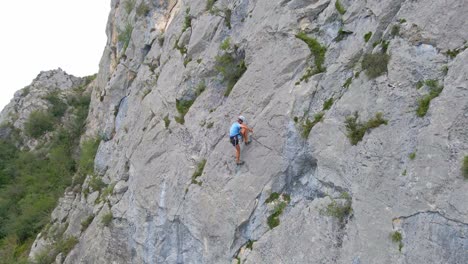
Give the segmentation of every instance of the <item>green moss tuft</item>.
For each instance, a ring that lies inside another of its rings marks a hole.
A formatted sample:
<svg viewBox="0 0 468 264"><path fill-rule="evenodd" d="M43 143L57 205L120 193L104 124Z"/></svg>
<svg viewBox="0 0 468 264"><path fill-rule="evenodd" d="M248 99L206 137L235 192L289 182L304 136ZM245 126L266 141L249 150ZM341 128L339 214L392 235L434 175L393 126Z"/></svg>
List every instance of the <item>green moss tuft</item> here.
<svg viewBox="0 0 468 264"><path fill-rule="evenodd" d="M385 53L378 53L374 54L365 54L362 62L362 66L363 70L365 70L367 76L372 79L377 77L387 72L387 66L390 59L389 55Z"/></svg>
<svg viewBox="0 0 468 264"><path fill-rule="evenodd" d="M325 72L326 68L323 65L325 61L325 56L327 49L326 47L321 45L316 39L310 37L304 32L298 32L300 33L296 34L296 38L297 38L305 42L308 46L313 56L314 56L315 64L314 74Z"/></svg>
<svg viewBox="0 0 468 264"><path fill-rule="evenodd" d="M113 215L112 212L107 212L109 213L104 214L101 219L101 223L105 226L108 227L111 223L113 219Z"/></svg>
<svg viewBox="0 0 468 264"><path fill-rule="evenodd" d="M344 15L346 12L345 8L342 5L339 0L336 0L335 5L336 10L342 15Z"/></svg>
<svg viewBox="0 0 468 264"><path fill-rule="evenodd" d="M247 70L247 67L243 58L244 57L237 53L237 48L232 52L226 52L223 54L215 57L216 63L215 68L222 76L222 82L226 83L227 87L224 95L225 97L229 96L233 88L237 82Z"/></svg>
<svg viewBox="0 0 468 264"><path fill-rule="evenodd" d="M388 121L382 118L382 113L378 112L375 117L371 119L364 123L358 121L359 116L357 111L353 115L347 117L345 122L347 133L347 137L349 138L351 145L357 145L358 142L362 140L366 132L383 124L387 125Z"/></svg>
<svg viewBox="0 0 468 264"><path fill-rule="evenodd" d="M398 25L393 25L391 31L391 35L394 36L399 36L400 34L400 26Z"/></svg>
<svg viewBox="0 0 468 264"><path fill-rule="evenodd" d="M322 111L328 110L332 107L333 103L333 97L331 97L323 103L323 106Z"/></svg>
<svg viewBox="0 0 468 264"><path fill-rule="evenodd" d="M122 54L125 54L126 50L127 49L131 39L131 37L133 30L133 26L129 24L128 23L125 27L125 29L119 32L118 36L118 40L121 44L122 42Z"/></svg>
<svg viewBox="0 0 468 264"><path fill-rule="evenodd" d="M372 35L372 32L368 32L364 35L364 39L366 43L369 41Z"/></svg>
<svg viewBox="0 0 468 264"><path fill-rule="evenodd" d="M208 11L212 11L214 4L218 1L216 0L207 0L206 6L206 10Z"/></svg>
<svg viewBox="0 0 468 264"><path fill-rule="evenodd" d="M314 120L312 121L307 118L302 125L302 131L301 136L305 139L307 139L312 129L317 123L322 121L323 120L324 112L320 112L314 115Z"/></svg>
<svg viewBox="0 0 468 264"><path fill-rule="evenodd" d="M182 30L183 33L185 31L192 26L191 25L192 18L190 14L190 8L188 8L187 7L186 12L184 19L184 24Z"/></svg>
<svg viewBox="0 0 468 264"><path fill-rule="evenodd" d="M431 100L439 96L439 95L442 91L444 87L439 85L437 81L438 80L426 80L425 83L429 88L430 89L429 94L426 95L420 99L419 99L418 103L418 107L416 110L416 115L419 117L424 117L426 114L429 108Z"/></svg>
<svg viewBox="0 0 468 264"><path fill-rule="evenodd" d="M141 2L138 6L136 12L138 16L146 16L150 13L150 9L148 5L145 2Z"/></svg>
<svg viewBox="0 0 468 264"><path fill-rule="evenodd" d="M94 219L94 215L91 215L89 216L81 222L81 232L85 231L92 222Z"/></svg>
<svg viewBox="0 0 468 264"><path fill-rule="evenodd" d="M394 243L398 243L399 247L399 251L401 252L401 250L403 247L402 238L402 234L400 232L396 231L391 234L391 239Z"/></svg>
<svg viewBox="0 0 468 264"><path fill-rule="evenodd" d="M193 174L192 177L192 183L195 184L201 185L201 182L196 179L202 175L202 174L207 161L205 158L198 163L197 168Z"/></svg>
<svg viewBox="0 0 468 264"><path fill-rule="evenodd" d="M343 85L344 88L349 88L350 84L351 86L352 80L354 78L350 77L349 77L345 82Z"/></svg>
<svg viewBox="0 0 468 264"><path fill-rule="evenodd" d="M287 205L287 203L285 202L281 202L275 207L273 212L267 219L267 223L271 230L272 229L280 224L279 216L283 213L283 212Z"/></svg>
<svg viewBox="0 0 468 264"><path fill-rule="evenodd" d="M280 194L276 192L272 192L269 197L265 200L265 203L270 203L276 201L280 196Z"/></svg>

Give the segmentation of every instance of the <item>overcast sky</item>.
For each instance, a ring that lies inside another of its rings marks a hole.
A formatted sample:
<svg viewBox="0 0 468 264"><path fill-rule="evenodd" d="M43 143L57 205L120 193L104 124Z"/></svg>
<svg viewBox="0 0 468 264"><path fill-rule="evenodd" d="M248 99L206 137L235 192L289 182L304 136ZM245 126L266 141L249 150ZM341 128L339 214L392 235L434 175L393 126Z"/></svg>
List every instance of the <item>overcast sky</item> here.
<svg viewBox="0 0 468 264"><path fill-rule="evenodd" d="M12 99L14 92L30 84L40 71L44 71L61 68L68 73L79 77L97 73L100 59L106 43L105 29L110 8L110 0L15 0L11 1L2 1L0 13L0 110Z"/></svg>

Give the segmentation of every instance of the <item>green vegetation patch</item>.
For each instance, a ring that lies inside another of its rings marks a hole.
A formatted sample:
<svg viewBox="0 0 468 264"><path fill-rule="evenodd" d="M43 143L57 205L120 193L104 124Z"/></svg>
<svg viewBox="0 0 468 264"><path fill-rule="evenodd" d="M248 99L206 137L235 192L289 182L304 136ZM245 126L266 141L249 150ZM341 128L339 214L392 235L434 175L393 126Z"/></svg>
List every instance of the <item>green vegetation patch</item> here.
<svg viewBox="0 0 468 264"><path fill-rule="evenodd" d="M127 14L130 14L133 9L134 9L135 5L135 0L126 0L124 3L124 7Z"/></svg>
<svg viewBox="0 0 468 264"><path fill-rule="evenodd" d="M359 116L357 110L353 115L346 118L345 124L347 132L347 137L349 138L351 145L357 145L358 142L362 140L366 132L383 124L386 125L388 124L388 120L383 119L383 114L379 112L375 114L375 117L370 119L366 122L363 123L358 121Z"/></svg>
<svg viewBox="0 0 468 264"><path fill-rule="evenodd" d="M94 170L94 161L100 141L100 139L96 137L97 138L91 138L87 140L83 141L82 145L81 146L80 154L78 166L78 172L84 176L93 174Z"/></svg>
<svg viewBox="0 0 468 264"><path fill-rule="evenodd" d="M176 99L176 108L180 115L179 117L175 117L176 122L181 123L179 124L184 124L185 120L184 118L186 114L187 113L194 102L196 100L180 100Z"/></svg>
<svg viewBox="0 0 468 264"><path fill-rule="evenodd" d="M212 11L214 4L218 1L216 0L207 0L206 6L206 10L208 11Z"/></svg>
<svg viewBox="0 0 468 264"><path fill-rule="evenodd" d="M451 58L452 59L453 59L461 52L468 48L468 45L466 45L462 47L457 49L452 49L454 50L449 49L444 53Z"/></svg>
<svg viewBox="0 0 468 264"><path fill-rule="evenodd" d="M227 28L230 29L232 28L231 23L232 10L228 8L226 8L223 10L224 16L224 21Z"/></svg>
<svg viewBox="0 0 468 264"><path fill-rule="evenodd" d="M280 196L280 194L276 192L272 192L269 197L265 200L265 203L270 203L276 201Z"/></svg>
<svg viewBox="0 0 468 264"><path fill-rule="evenodd" d="M231 39L229 37L225 39L224 39L220 46L220 49L224 51L228 51L231 47L231 42L230 44Z"/></svg>
<svg viewBox="0 0 468 264"><path fill-rule="evenodd" d="M464 157L462 165L462 174L465 179L468 179L468 155Z"/></svg>
<svg viewBox="0 0 468 264"><path fill-rule="evenodd" d="M184 63L183 64L185 68L188 64L189 63L192 61L192 58L188 57L187 56L184 60Z"/></svg>
<svg viewBox="0 0 468 264"><path fill-rule="evenodd" d="M343 85L344 88L349 88L350 84L351 86L352 80L354 78L350 77L349 77L345 82Z"/></svg>
<svg viewBox="0 0 468 264"><path fill-rule="evenodd" d="M323 120L324 112L320 112L314 115L314 119L312 122L311 120L307 118L302 125L302 131L301 136L305 139L307 139L312 129L317 123L322 121Z"/></svg>
<svg viewBox="0 0 468 264"><path fill-rule="evenodd" d="M408 157L409 157L410 160L414 160L416 157L416 152L411 152L413 153L410 153Z"/></svg>
<svg viewBox="0 0 468 264"><path fill-rule="evenodd" d="M53 92L44 97L45 101L46 99L51 105L51 109L50 107L49 111L54 117L58 118L62 117L65 113L68 107L68 105L59 98L58 92Z"/></svg>
<svg viewBox="0 0 468 264"><path fill-rule="evenodd" d="M271 230L272 229L280 224L279 216L280 217L287 205L287 203L285 202L280 202L274 209L272 214L267 218L267 223Z"/></svg>
<svg viewBox="0 0 468 264"><path fill-rule="evenodd" d="M136 10L137 15L140 16L146 16L150 13L150 9L148 5L144 2L141 2L138 6Z"/></svg>
<svg viewBox="0 0 468 264"><path fill-rule="evenodd" d="M170 124L169 114L168 114L163 118L164 124L166 129L168 129Z"/></svg>
<svg viewBox="0 0 468 264"><path fill-rule="evenodd" d="M387 72L387 66L390 59L389 55L385 53L378 53L374 54L365 54L362 62L362 66L363 70L365 70L367 76L372 79L377 77Z"/></svg>
<svg viewBox="0 0 468 264"><path fill-rule="evenodd" d="M279 218L288 204L290 203L291 199L289 194L284 193L280 194L276 192L272 192L269 197L265 200L265 204L274 203L275 205L271 215L267 218L267 223L271 230L272 229L280 224L280 222ZM253 248L249 247L247 247L251 249ZM252 244L253 246L253 241Z"/></svg>
<svg viewBox="0 0 468 264"><path fill-rule="evenodd" d="M107 212L109 213L104 214L101 219L101 223L105 226L108 227L111 223L113 219L113 215L112 212Z"/></svg>
<svg viewBox="0 0 468 264"><path fill-rule="evenodd" d="M100 196L97 202L105 201L103 202L105 202L109 200L109 198L113 193L114 188L116 184L117 183L111 183L113 184L105 185L104 185L105 187L102 191Z"/></svg>
<svg viewBox="0 0 468 264"><path fill-rule="evenodd" d="M336 0L335 5L336 10L342 15L344 15L346 12L345 8L342 5L339 0Z"/></svg>
<svg viewBox="0 0 468 264"><path fill-rule="evenodd" d="M325 111L330 109L334 102L334 100L332 96L331 98L330 98L324 102L322 111Z"/></svg>
<svg viewBox="0 0 468 264"><path fill-rule="evenodd" d="M447 65L443 65L445 66L442 66L441 70L444 76L448 74L449 69Z"/></svg>
<svg viewBox="0 0 468 264"><path fill-rule="evenodd" d="M305 42L308 46L314 58L315 65L314 74L325 72L326 68L322 65L325 61L325 56L327 49L326 47L321 45L316 39L310 37L304 32L299 32L295 37Z"/></svg>
<svg viewBox="0 0 468 264"><path fill-rule="evenodd" d="M233 88L237 82L247 70L247 67L244 60L244 56L238 51L236 45L232 52L228 52L226 48L223 54L215 57L216 62L215 66L215 70L217 70L222 76L222 82L227 84L226 90L224 94L225 97L229 96ZM223 47L220 48L223 49Z"/></svg>
<svg viewBox="0 0 468 264"><path fill-rule="evenodd" d="M100 191L107 186L102 180L102 178L97 176L92 176L89 182L89 187L94 191Z"/></svg>
<svg viewBox="0 0 468 264"><path fill-rule="evenodd" d="M206 87L205 81L201 81L197 86L194 93L193 99L186 100L182 100L176 99L176 108L180 115L177 117L175 117L175 121L181 124L184 124L185 120L184 118L186 114L197 98L199 96L205 91ZM167 115L165 118L165 123L167 129L169 125L169 120Z"/></svg>
<svg viewBox="0 0 468 264"><path fill-rule="evenodd" d="M195 93L196 97L200 96L206 89L206 85L204 81L201 81L197 86L195 90Z"/></svg>
<svg viewBox="0 0 468 264"><path fill-rule="evenodd" d="M315 76L316 72L312 67L308 67L305 72L303 76L300 78L299 82L296 83L296 85L300 84L300 82L305 81L307 84L309 80L314 74Z"/></svg>
<svg viewBox="0 0 468 264"><path fill-rule="evenodd" d="M256 243L256 240L251 240L249 239L246 245L246 248L252 250L253 250L253 245L255 241Z"/></svg>
<svg viewBox="0 0 468 264"><path fill-rule="evenodd" d="M89 216L81 222L81 232L85 231L87 229L94 219L94 215L91 215Z"/></svg>
<svg viewBox="0 0 468 264"><path fill-rule="evenodd" d="M88 94L83 93L85 86L90 82L86 82L84 86L72 89L74 93L67 98L69 105L67 112L71 113L70 117L63 121L63 127L55 130L51 133L49 140L38 145L35 150L28 151L17 147L22 145L23 139L18 131L13 130L9 138L0 140L0 253L2 257L0 263L27 263L29 250L38 233L50 222L50 214L55 207L59 198L63 196L65 188L71 185L73 177L77 171L78 165L75 155L79 146L79 141L87 117L90 98ZM48 129L53 127L51 123L57 120L51 112L42 112L47 114L47 120L52 120ZM65 238L64 242L70 243ZM89 81L93 81L90 76Z"/></svg>
<svg viewBox="0 0 468 264"><path fill-rule="evenodd" d="M39 138L47 132L52 131L54 128L55 118L50 112L42 111L37 110L32 112L29 117L26 121L24 127L25 131L24 131L26 135L35 138Z"/></svg>
<svg viewBox="0 0 468 264"><path fill-rule="evenodd" d="M198 163L197 167L192 176L192 182L193 184L197 184L201 185L201 182L196 179L202 175L202 174L207 161L205 158Z"/></svg>
<svg viewBox="0 0 468 264"><path fill-rule="evenodd" d="M174 46L175 49L180 50L178 51L182 54L180 55L183 55L187 54L187 47L185 46L179 46L179 39L177 39Z"/></svg>
<svg viewBox="0 0 468 264"><path fill-rule="evenodd" d="M394 36L399 36L400 34L400 25L393 25L391 31L391 35Z"/></svg>
<svg viewBox="0 0 468 264"><path fill-rule="evenodd" d="M424 85L424 81L420 80L416 83L416 88L419 89L423 87Z"/></svg>
<svg viewBox="0 0 468 264"><path fill-rule="evenodd" d="M353 32L351 31L347 31L342 29L344 28L340 28L338 32L337 37L335 39L336 42L338 42L342 40L347 36L351 34L353 34Z"/></svg>
<svg viewBox="0 0 468 264"><path fill-rule="evenodd" d="M429 108L431 100L439 96L439 95L442 91L444 87L439 85L437 81L438 80L426 80L425 83L429 88L429 93L427 94L418 101L418 106L416 110L416 115L419 117L424 117L426 114Z"/></svg>
<svg viewBox="0 0 468 264"><path fill-rule="evenodd" d="M39 252L35 258L35 264L46 264L55 263L55 260L57 256L61 253L65 256L69 255L68 254L75 246L79 241L76 237L71 236L67 238L63 238L59 240L52 246L46 247L44 251Z"/></svg>
<svg viewBox="0 0 468 264"><path fill-rule="evenodd" d="M322 211L322 213L328 216L334 217L338 219L340 223L340 224L344 224L346 220L352 213L352 200L350 196L347 192L342 192L339 198L344 200L344 202L343 203L339 203L334 199L332 199L332 203L328 204L324 211Z"/></svg>
<svg viewBox="0 0 468 264"><path fill-rule="evenodd" d="M133 26L127 23L124 29L125 30L120 31L118 35L118 40L121 44L122 42L122 53L124 54L129 44L133 30Z"/></svg>
<svg viewBox="0 0 468 264"><path fill-rule="evenodd" d="M372 35L372 32L368 32L364 35L364 39L366 43L369 41Z"/></svg>
<svg viewBox="0 0 468 264"><path fill-rule="evenodd" d="M392 233L390 237L391 237L392 242L397 243L399 247L399 248L400 253L403 246L402 238L402 234L400 232L396 231Z"/></svg>
<svg viewBox="0 0 468 264"><path fill-rule="evenodd" d="M186 12L184 19L184 24L182 30L183 33L185 31L192 26L191 25L192 18L190 14L190 8L188 8L187 7Z"/></svg>
<svg viewBox="0 0 468 264"><path fill-rule="evenodd" d="M22 95L20 96L25 97L30 93L30 87L27 87L22 90Z"/></svg>

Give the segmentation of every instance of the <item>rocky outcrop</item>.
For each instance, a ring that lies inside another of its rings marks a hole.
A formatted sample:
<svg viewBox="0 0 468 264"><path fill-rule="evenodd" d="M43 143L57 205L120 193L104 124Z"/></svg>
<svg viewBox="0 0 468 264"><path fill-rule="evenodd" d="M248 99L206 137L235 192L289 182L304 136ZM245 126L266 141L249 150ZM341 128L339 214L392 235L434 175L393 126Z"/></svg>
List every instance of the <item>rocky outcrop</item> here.
<svg viewBox="0 0 468 264"><path fill-rule="evenodd" d="M461 162L468 151L467 125L468 121L468 66L466 5L463 0L439 1L363 1L297 0L207 1L214 4L208 11L206 1L113 1L107 29L108 39L93 93L87 135L100 135L102 139L95 160L95 172L77 192L66 194L52 215L53 223L67 227L65 233L79 237L79 242L65 258L63 263L229 263L237 261L249 263L465 263L466 241L463 235L468 223L467 184L460 172ZM242 158L247 163L239 167L234 164L234 150L227 138L227 131L238 114L243 114L254 131L252 145L242 145ZM99 178L109 187L98 190L89 184ZM43 238L39 236L30 256L41 250ZM79 231L77 226L90 216L92 221ZM399 231L402 248L391 239Z"/></svg>
<svg viewBox="0 0 468 264"><path fill-rule="evenodd" d="M86 86L93 80L92 76L83 78L73 76L58 68L59 69L42 72L33 80L31 84L16 92L13 99L10 102L0 113L0 124L3 126L0 129L0 138L5 138L15 129L23 140L21 148L27 147L29 149L34 149L40 142L26 133L25 124L30 118L32 112L46 112L54 108L54 105L48 97L52 95L57 98L57 103L64 103L64 112L68 105L67 98L71 98L81 93L80 89L89 89L90 91L92 86ZM72 112L60 114L61 125L68 123L70 116L74 114ZM73 111L71 107L69 111Z"/></svg>
<svg viewBox="0 0 468 264"><path fill-rule="evenodd" d="M48 108L47 102L43 97L52 92L66 90L77 87L86 82L85 79L73 76L66 73L62 69L58 68L57 70L45 71L41 72L33 81L30 85L16 92L13 99L11 101L0 113L0 123L5 123L9 122L13 124L15 128L23 130L24 123L28 118L31 112L37 110L44 110Z"/></svg>

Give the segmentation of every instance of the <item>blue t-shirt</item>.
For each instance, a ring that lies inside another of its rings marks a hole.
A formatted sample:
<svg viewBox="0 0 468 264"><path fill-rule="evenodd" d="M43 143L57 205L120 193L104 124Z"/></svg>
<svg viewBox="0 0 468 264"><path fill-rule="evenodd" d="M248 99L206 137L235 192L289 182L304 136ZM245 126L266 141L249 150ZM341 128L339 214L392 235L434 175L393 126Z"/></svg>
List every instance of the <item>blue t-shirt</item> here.
<svg viewBox="0 0 468 264"><path fill-rule="evenodd" d="M236 123L233 123L230 129L230 137L232 137L240 134L241 127L239 123L238 122L234 122Z"/></svg>

